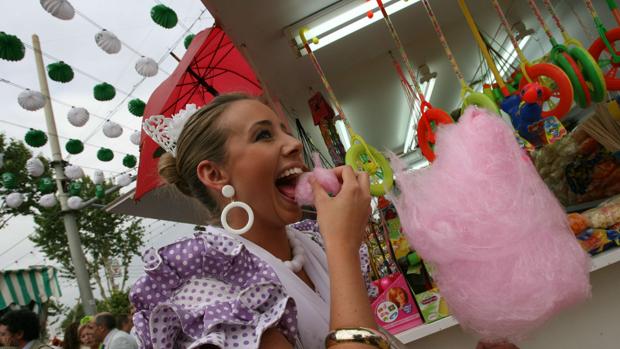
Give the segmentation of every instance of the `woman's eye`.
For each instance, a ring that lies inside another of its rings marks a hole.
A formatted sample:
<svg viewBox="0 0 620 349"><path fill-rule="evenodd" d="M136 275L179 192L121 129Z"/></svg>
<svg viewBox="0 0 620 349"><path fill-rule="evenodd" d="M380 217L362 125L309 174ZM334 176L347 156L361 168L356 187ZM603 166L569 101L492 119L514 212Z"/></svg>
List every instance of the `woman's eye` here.
<svg viewBox="0 0 620 349"><path fill-rule="evenodd" d="M272 138L272 135L270 131L266 130L263 130L259 132L256 137L256 141L262 140L264 139L268 139Z"/></svg>

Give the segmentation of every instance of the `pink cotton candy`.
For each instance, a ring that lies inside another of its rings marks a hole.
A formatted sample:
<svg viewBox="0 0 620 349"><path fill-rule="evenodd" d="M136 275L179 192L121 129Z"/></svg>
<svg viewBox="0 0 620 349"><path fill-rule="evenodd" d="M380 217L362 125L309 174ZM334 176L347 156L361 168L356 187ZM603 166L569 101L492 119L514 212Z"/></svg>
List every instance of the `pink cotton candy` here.
<svg viewBox="0 0 620 349"><path fill-rule="evenodd" d="M564 210L539 176L531 162L517 144L513 133L501 119L483 109L469 107L457 124L440 126L435 147L436 161L428 168L414 172L396 171L396 180L402 194L394 200L405 232L412 245L423 258L436 266L436 278L441 293L445 298L451 311L464 328L489 341L507 340L518 341L563 309L585 300L590 296L589 272L590 258L580 247L570 230Z"/></svg>
<svg viewBox="0 0 620 349"><path fill-rule="evenodd" d="M295 198L297 203L301 206L310 205L314 205L314 196L310 182L310 178L316 178L318 182L326 192L336 195L340 190L341 184L333 171L334 170L322 168L320 158L318 153L313 153L313 160L315 167L313 171L304 173L301 175L297 182L295 190Z"/></svg>

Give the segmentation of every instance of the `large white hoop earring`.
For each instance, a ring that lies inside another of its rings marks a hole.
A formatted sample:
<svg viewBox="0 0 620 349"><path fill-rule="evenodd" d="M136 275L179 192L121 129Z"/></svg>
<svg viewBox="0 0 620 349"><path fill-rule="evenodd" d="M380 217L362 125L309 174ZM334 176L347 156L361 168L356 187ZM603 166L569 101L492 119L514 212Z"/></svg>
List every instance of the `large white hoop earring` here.
<svg viewBox="0 0 620 349"><path fill-rule="evenodd" d="M234 188L230 185L225 185L222 189L222 195L227 198L231 198L231 202L225 206L221 213L221 223L225 230L231 233L240 235L245 233L250 230L252 226L254 221L254 217L253 212L250 206L244 202L239 201L235 201L232 199L235 193ZM240 208L244 210L248 216L248 220L245 226L239 229L234 229L228 224L227 220L227 216L230 210L234 208Z"/></svg>

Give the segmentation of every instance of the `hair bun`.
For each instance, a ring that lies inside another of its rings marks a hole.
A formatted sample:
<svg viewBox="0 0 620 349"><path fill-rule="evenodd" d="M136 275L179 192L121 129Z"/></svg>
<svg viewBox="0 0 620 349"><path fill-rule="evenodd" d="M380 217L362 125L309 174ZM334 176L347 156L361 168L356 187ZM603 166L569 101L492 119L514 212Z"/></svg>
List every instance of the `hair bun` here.
<svg viewBox="0 0 620 349"><path fill-rule="evenodd" d="M184 194L189 196L193 196L190 188L186 181L181 176L177 169L177 160L172 154L168 153L164 153L159 159L158 168L158 172L161 178L169 185L174 185L178 189Z"/></svg>

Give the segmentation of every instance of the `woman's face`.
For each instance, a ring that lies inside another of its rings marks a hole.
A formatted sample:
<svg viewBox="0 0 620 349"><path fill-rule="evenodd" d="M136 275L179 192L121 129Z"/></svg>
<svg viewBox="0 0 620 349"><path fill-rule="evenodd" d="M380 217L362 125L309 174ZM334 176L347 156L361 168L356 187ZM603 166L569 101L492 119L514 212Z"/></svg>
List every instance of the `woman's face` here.
<svg viewBox="0 0 620 349"><path fill-rule="evenodd" d="M80 343L83 345L87 346L91 346L95 344L94 335L94 329L89 325L87 325L80 333Z"/></svg>
<svg viewBox="0 0 620 349"><path fill-rule="evenodd" d="M301 210L294 200L294 190L297 174L289 175L289 182L277 179L292 169L305 171L306 168L302 160L302 145L291 133L283 122L269 107L255 100L243 100L232 103L221 116L220 126L227 129L230 135L227 141L227 156L224 171L228 177L227 182L235 188L235 199L247 203L253 209L255 216L255 224L260 223L267 227L278 227L298 221L301 217ZM244 225L247 220L246 216L238 210L233 210L229 216L229 221L233 227L238 228Z"/></svg>

